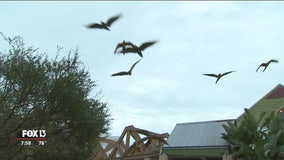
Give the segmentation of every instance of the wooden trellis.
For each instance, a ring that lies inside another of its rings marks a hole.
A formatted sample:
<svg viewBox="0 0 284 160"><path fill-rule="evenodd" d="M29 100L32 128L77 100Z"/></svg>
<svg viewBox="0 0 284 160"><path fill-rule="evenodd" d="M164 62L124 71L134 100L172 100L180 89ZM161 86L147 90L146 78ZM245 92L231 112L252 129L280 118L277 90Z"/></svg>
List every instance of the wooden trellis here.
<svg viewBox="0 0 284 160"><path fill-rule="evenodd" d="M165 138L168 138L169 134L167 133L160 134L141 129L137 128L136 128L132 125L125 127L125 128L118 140L112 140L105 138L101 138L100 141L106 144L105 147L101 146L94 156L93 160L120 160L125 159L129 160L136 159L142 159L146 158L155 159L159 159L159 156L161 152L163 144L167 143L166 142Z"/></svg>

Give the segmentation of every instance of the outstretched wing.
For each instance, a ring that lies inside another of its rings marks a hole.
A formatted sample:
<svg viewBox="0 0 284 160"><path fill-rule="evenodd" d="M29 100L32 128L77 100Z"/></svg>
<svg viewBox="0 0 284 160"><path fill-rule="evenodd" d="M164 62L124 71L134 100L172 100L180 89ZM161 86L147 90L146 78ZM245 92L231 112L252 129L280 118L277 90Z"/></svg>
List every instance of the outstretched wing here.
<svg viewBox="0 0 284 160"><path fill-rule="evenodd" d="M156 41L148 41L150 42L146 42L142 44L139 48L141 50L143 50L152 45L156 43Z"/></svg>
<svg viewBox="0 0 284 160"><path fill-rule="evenodd" d="M226 72L221 75L222 76L224 76L233 72L236 72L234 71L228 71L230 72Z"/></svg>
<svg viewBox="0 0 284 160"><path fill-rule="evenodd" d="M125 45L131 46L133 48L138 47L132 43L133 42L128 41L124 43L126 44Z"/></svg>
<svg viewBox="0 0 284 160"><path fill-rule="evenodd" d="M120 53L136 53L141 57L143 57L143 55L140 49L139 48L135 46L136 47L129 47L121 50Z"/></svg>
<svg viewBox="0 0 284 160"><path fill-rule="evenodd" d="M112 17L107 20L106 24L107 26L111 26L112 23L121 17L121 14L120 14L116 16L114 16Z"/></svg>
<svg viewBox="0 0 284 160"><path fill-rule="evenodd" d="M218 78L218 75L214 74L202 74L204 75L213 77Z"/></svg>
<svg viewBox="0 0 284 160"><path fill-rule="evenodd" d="M275 59L271 59L268 63L275 62L273 63L278 63L279 61Z"/></svg>
<svg viewBox="0 0 284 160"><path fill-rule="evenodd" d="M97 23L92 23L85 26L88 28L99 28L99 29L103 28L101 24Z"/></svg>
<svg viewBox="0 0 284 160"><path fill-rule="evenodd" d="M122 51L121 49L120 53L135 52L136 51L135 48L137 48L136 45L135 46L132 42L128 41L127 42L123 41L122 44L121 42L119 47L122 47ZM127 47L129 48L126 48Z"/></svg>
<svg viewBox="0 0 284 160"><path fill-rule="evenodd" d="M123 41L122 43L118 43L114 51L114 53L116 53L118 48L121 47L123 47L124 43Z"/></svg>
<svg viewBox="0 0 284 160"><path fill-rule="evenodd" d="M120 72L110 75L113 76L118 76L129 75L129 73L124 71Z"/></svg>
<svg viewBox="0 0 284 160"><path fill-rule="evenodd" d="M137 52L135 48L128 48L130 47L126 48L123 50L123 49L119 52L122 53L136 53Z"/></svg>
<svg viewBox="0 0 284 160"><path fill-rule="evenodd" d="M128 72L131 73L136 64L141 60L141 59L137 61L133 64Z"/></svg>
<svg viewBox="0 0 284 160"><path fill-rule="evenodd" d="M263 63L261 64L260 64L258 68L257 67L256 72L258 71L260 67L265 66L265 64Z"/></svg>

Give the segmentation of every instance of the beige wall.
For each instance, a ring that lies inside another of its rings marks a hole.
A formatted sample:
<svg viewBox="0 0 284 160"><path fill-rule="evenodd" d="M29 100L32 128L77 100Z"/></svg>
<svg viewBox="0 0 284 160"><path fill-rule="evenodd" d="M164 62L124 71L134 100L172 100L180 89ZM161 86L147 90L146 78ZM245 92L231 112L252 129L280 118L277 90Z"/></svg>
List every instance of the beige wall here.
<svg viewBox="0 0 284 160"><path fill-rule="evenodd" d="M168 160L168 158L166 154L163 154L159 155L159 160Z"/></svg>
<svg viewBox="0 0 284 160"><path fill-rule="evenodd" d="M224 154L222 158L222 160L233 160L232 155L230 154Z"/></svg>

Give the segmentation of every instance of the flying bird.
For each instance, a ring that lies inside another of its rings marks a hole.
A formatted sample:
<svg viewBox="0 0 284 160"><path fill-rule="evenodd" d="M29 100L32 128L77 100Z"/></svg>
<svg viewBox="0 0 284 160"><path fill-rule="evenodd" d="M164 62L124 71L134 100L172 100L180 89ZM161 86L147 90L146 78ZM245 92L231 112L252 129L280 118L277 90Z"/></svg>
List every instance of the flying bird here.
<svg viewBox="0 0 284 160"><path fill-rule="evenodd" d="M131 66L131 67L129 71L124 71L113 74L110 76L120 76L129 75L129 77L132 73L132 71L135 66L141 59L137 61Z"/></svg>
<svg viewBox="0 0 284 160"><path fill-rule="evenodd" d="M114 51L114 53L116 53L118 48L122 48L121 52L119 52L125 54L125 50L127 45L133 47L135 47L135 45L130 42L126 42L124 39L122 42L118 43Z"/></svg>
<svg viewBox="0 0 284 160"><path fill-rule="evenodd" d="M151 46L157 42L155 41L148 41L150 42L146 42L142 44L138 47L138 46L131 43L129 43L130 46L132 46L121 50L120 53L125 53L123 54L128 53L136 53L141 57L143 57L142 51L149 47L150 46Z"/></svg>
<svg viewBox="0 0 284 160"><path fill-rule="evenodd" d="M260 67L264 67L263 72L264 72L269 65L270 63L275 62L273 63L277 63L280 61L273 59L269 60L269 61L265 63L261 63L257 69L256 72L258 71Z"/></svg>
<svg viewBox="0 0 284 160"><path fill-rule="evenodd" d="M204 75L213 77L217 78L216 82L214 83L217 84L217 83L220 79L222 77L233 72L236 72L234 71L228 71L230 72L226 72L222 74L221 73L217 74L202 74Z"/></svg>
<svg viewBox="0 0 284 160"><path fill-rule="evenodd" d="M114 16L109 18L106 22L101 21L100 23L93 23L86 25L87 28L98 29L104 29L110 31L109 27L113 24L112 23L121 17L121 14Z"/></svg>

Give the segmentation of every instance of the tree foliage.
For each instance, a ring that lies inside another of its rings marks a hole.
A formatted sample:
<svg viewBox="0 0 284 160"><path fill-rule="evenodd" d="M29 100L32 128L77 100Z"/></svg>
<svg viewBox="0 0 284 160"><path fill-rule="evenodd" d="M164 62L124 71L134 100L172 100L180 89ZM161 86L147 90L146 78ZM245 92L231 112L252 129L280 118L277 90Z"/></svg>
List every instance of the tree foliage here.
<svg viewBox="0 0 284 160"><path fill-rule="evenodd" d="M240 160L284 160L284 119L282 119L273 113L268 117L264 121L264 113L257 119L252 115L248 109L245 110L244 120L238 125L228 121L228 125L223 125L226 132L222 134L222 138L223 138L229 142L232 150L233 158Z"/></svg>
<svg viewBox="0 0 284 160"><path fill-rule="evenodd" d="M18 36L11 38L1 35L10 47L8 51L4 50L0 53L0 159L8 160L33 159L41 160L45 159L62 160L74 159L78 160L83 159L89 159L93 152L96 146L97 137L101 134L107 133L111 119L107 107L107 103L101 102L100 98L90 96L92 89L96 86L89 74L84 68L79 60L78 50L70 51L67 57L51 59L45 54L38 54L38 50L32 47L26 47L22 38ZM47 133L47 142L44 146L40 146L34 142L31 146L22 146L20 142L12 139L18 137L23 129L45 129Z"/></svg>

